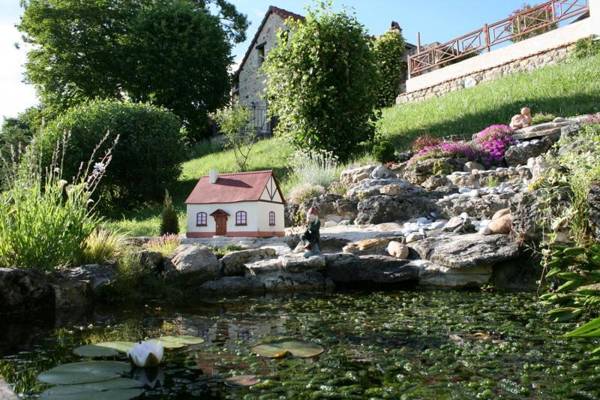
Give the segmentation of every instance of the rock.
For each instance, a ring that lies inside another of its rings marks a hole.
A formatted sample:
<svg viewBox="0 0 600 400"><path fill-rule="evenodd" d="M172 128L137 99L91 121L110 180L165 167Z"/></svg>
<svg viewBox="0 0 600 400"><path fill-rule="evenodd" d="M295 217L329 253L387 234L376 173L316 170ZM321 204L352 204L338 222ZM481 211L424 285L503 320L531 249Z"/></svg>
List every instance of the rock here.
<svg viewBox="0 0 600 400"><path fill-rule="evenodd" d="M154 251L144 250L139 253L140 262L143 267L148 269L152 271L157 271L155 270L160 269L163 261L163 257L162 253Z"/></svg>
<svg viewBox="0 0 600 400"><path fill-rule="evenodd" d="M390 242L398 237L393 237L391 238L375 238L362 240L348 244L343 248L343 252L357 255L378 254L385 254L386 248Z"/></svg>
<svg viewBox="0 0 600 400"><path fill-rule="evenodd" d="M452 185L452 184L446 176L437 175L433 175L428 178L421 185L421 186L430 191L445 187Z"/></svg>
<svg viewBox="0 0 600 400"><path fill-rule="evenodd" d="M315 272L308 272L299 274L278 273L247 277L224 277L220 279L206 282L201 285L199 289L200 293L206 293L212 295L233 296L237 296L241 294L262 294L272 292L281 292L285 293L292 292L323 291L331 290L334 286L332 281L326 278L322 274Z"/></svg>
<svg viewBox="0 0 600 400"><path fill-rule="evenodd" d="M186 244L180 246L175 250L175 254L172 258L172 262L179 273L194 273L199 277L206 280L214 279L218 276L220 264L218 259L208 247Z"/></svg>
<svg viewBox="0 0 600 400"><path fill-rule="evenodd" d="M351 254L326 255L327 263L327 271L326 275L333 280L336 284L367 283L393 284L404 283L416 283L418 276L418 269L413 266L408 266L407 260L401 260L388 256L376 255L358 256Z"/></svg>
<svg viewBox="0 0 600 400"><path fill-rule="evenodd" d="M321 250L323 253L328 252L338 252L342 251L343 247L350 243L350 240L334 236L326 235L321 235Z"/></svg>
<svg viewBox="0 0 600 400"><path fill-rule="evenodd" d="M593 233L595 237L596 241L600 241L600 182L596 181L591 184L590 187L587 199L589 220L594 232Z"/></svg>
<svg viewBox="0 0 600 400"><path fill-rule="evenodd" d="M436 203L443 213L449 216L454 215L458 215L465 213L472 217L481 219L486 218L498 211L505 208L509 207L511 200L516 193L507 191L499 194L491 193L483 193L479 192L479 197L472 196L471 192L461 195L458 194L449 196L439 200Z"/></svg>
<svg viewBox="0 0 600 400"><path fill-rule="evenodd" d="M246 277L250 276L254 276L274 273L282 271L283 261L281 257L272 259L268 259L247 263L244 267L244 274Z"/></svg>
<svg viewBox="0 0 600 400"><path fill-rule="evenodd" d="M54 310L54 291L46 275L37 271L12 268L0 268L0 314L16 314L23 313L28 314L39 311Z"/></svg>
<svg viewBox="0 0 600 400"><path fill-rule="evenodd" d="M537 157L546 153L557 141L559 137L548 136L543 138L540 140L534 140L509 147L505 154L505 159L508 165L511 166L526 165L529 159Z"/></svg>
<svg viewBox="0 0 600 400"><path fill-rule="evenodd" d="M470 162L465 163L463 170L463 171L468 172L476 171L481 171L485 170L485 167L481 164L477 162L473 161L468 161Z"/></svg>
<svg viewBox="0 0 600 400"><path fill-rule="evenodd" d="M578 125L578 122L566 120L562 122L551 122L535 125L514 131L513 138L517 140L526 140L545 137L548 136L554 136L558 135L560 136L562 128L564 128Z"/></svg>
<svg viewBox="0 0 600 400"><path fill-rule="evenodd" d="M354 184L366 179L370 176L371 172L377 168L377 165L368 165L363 167L348 169L342 172L340 178L341 182L345 184Z"/></svg>
<svg viewBox="0 0 600 400"><path fill-rule="evenodd" d="M437 175L446 175L451 173L454 171L463 171L465 163L469 160L449 157L442 157L438 158L427 158L418 160L409 164L404 171L404 178L412 184L421 184L427 180L430 176Z"/></svg>
<svg viewBox="0 0 600 400"><path fill-rule="evenodd" d="M116 266L112 265L88 264L90 265L84 265L75 268L63 270L62 275L71 280L81 280L89 282L93 290L95 291L103 287L111 284L116 277L117 273Z"/></svg>
<svg viewBox="0 0 600 400"><path fill-rule="evenodd" d="M446 232L463 233L468 233L475 232L475 228L473 224L471 219L466 215L462 215L460 216L452 217L446 224L442 230Z"/></svg>
<svg viewBox="0 0 600 400"><path fill-rule="evenodd" d="M397 241L390 241L388 244L387 249L386 249L389 255L398 259L407 259L409 256L409 247Z"/></svg>
<svg viewBox="0 0 600 400"><path fill-rule="evenodd" d="M384 179L395 178L397 177L395 173L394 173L386 167L384 166L378 166L370 174L371 178L376 179Z"/></svg>
<svg viewBox="0 0 600 400"><path fill-rule="evenodd" d="M419 263L420 267L419 272L419 285L456 289L460 288L479 287L489 281L492 275L492 267L488 265L457 269L445 267L428 262L423 263Z"/></svg>
<svg viewBox="0 0 600 400"><path fill-rule="evenodd" d="M434 212L438 212L439 210L435 203L419 190L411 189L413 190L405 190L403 194L399 196L393 196L380 195L367 198L358 203L358 214L355 221L356 224L377 224L389 222L405 221L420 217Z"/></svg>
<svg viewBox="0 0 600 400"><path fill-rule="evenodd" d="M277 254L275 250L271 248L260 248L258 249L250 249L231 252L225 255L220 261L220 270L222 275L227 276L239 276L244 274L245 270L245 264L271 258L275 258Z"/></svg>
<svg viewBox="0 0 600 400"><path fill-rule="evenodd" d="M338 224L337 222L329 220L330 221L326 221L323 226L325 227L323 228L331 228L337 226Z"/></svg>
<svg viewBox="0 0 600 400"><path fill-rule="evenodd" d="M93 298L94 294L90 281L72 280L65 280L61 279L52 285L54 292L54 305L57 310L83 310L90 309L93 304Z"/></svg>
<svg viewBox="0 0 600 400"><path fill-rule="evenodd" d="M221 295L225 296L230 295L234 295L264 293L265 289L264 285L261 280L255 277L245 277L233 276L231 277L226 277L216 280L208 281L202 284L199 289L202 292L207 292L213 295Z"/></svg>
<svg viewBox="0 0 600 400"><path fill-rule="evenodd" d="M508 235L493 235L485 236L475 233L476 234L458 235L448 235L428 238L414 243L409 246L417 252L421 259L428 260L438 265L449 268L462 269L485 266L491 266L497 263L513 259L517 257L520 253L518 244L513 241Z"/></svg>
<svg viewBox="0 0 600 400"><path fill-rule="evenodd" d="M391 184L383 186L379 189L379 193L383 195L395 196L400 195L403 193L406 187L405 185L395 184Z"/></svg>
<svg viewBox="0 0 600 400"><path fill-rule="evenodd" d="M325 256L317 255L306 258L301 254L292 254L281 257L281 267L284 272L293 273L301 273L311 271L321 271L325 269Z"/></svg>
<svg viewBox="0 0 600 400"><path fill-rule="evenodd" d="M415 232L408 235L407 235L406 239L406 243L412 243L417 241L422 240L426 237L425 236L423 233Z"/></svg>
<svg viewBox="0 0 600 400"><path fill-rule="evenodd" d="M548 165L544 157L540 156L539 157L531 158L527 161L527 165L531 173L531 182L535 182L544 176L546 171L548 170Z"/></svg>
<svg viewBox="0 0 600 400"><path fill-rule="evenodd" d="M389 194L393 196L398 195L403 195L408 191L413 191L417 189L405 180L398 178L374 179L368 178L350 187L346 193L346 198L353 199L357 198L360 199L381 194L381 190L388 191Z"/></svg>
<svg viewBox="0 0 600 400"><path fill-rule="evenodd" d="M0 377L0 399L5 400L18 400L18 398L15 393L11 390L7 383Z"/></svg>
<svg viewBox="0 0 600 400"><path fill-rule="evenodd" d="M506 208L496 212L492 217L492 221L500 218L511 213L511 212L510 208Z"/></svg>
<svg viewBox="0 0 600 400"><path fill-rule="evenodd" d="M502 234L507 235L511 233L512 229L512 217L509 213L498 218L492 220L488 226L489 234Z"/></svg>

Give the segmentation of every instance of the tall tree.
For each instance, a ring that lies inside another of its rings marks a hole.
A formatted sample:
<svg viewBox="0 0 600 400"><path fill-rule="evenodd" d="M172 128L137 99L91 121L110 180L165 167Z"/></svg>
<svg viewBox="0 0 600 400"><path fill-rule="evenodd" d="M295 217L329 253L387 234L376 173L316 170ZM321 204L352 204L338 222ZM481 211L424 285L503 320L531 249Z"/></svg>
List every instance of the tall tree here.
<svg viewBox="0 0 600 400"><path fill-rule="evenodd" d="M373 49L380 80L380 85L378 91L378 103L379 107L388 107L395 104L396 97L400 94L401 84L406 80L407 70L407 65L403 58L405 51L405 43L401 31L396 29L393 29L374 39L373 44Z"/></svg>
<svg viewBox="0 0 600 400"><path fill-rule="evenodd" d="M192 140L200 139L207 131L207 114L225 104L229 88L229 80L227 69L231 62L231 41L245 40L245 30L248 24L247 19L225 0L24 0L24 12L19 28L27 41L33 45L26 66L28 80L36 85L43 104L57 113L91 98L110 98L146 101L169 108L182 119Z"/></svg>

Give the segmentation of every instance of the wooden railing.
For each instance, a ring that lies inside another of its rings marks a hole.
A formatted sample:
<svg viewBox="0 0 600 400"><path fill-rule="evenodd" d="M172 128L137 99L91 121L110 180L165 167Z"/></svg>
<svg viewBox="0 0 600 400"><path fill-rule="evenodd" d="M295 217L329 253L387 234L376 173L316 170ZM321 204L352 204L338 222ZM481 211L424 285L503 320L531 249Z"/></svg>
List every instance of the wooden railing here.
<svg viewBox="0 0 600 400"><path fill-rule="evenodd" d="M416 54L409 57L409 69L410 77L414 77L449 64L478 54L482 51L490 51L493 47L509 41L522 40L535 34L556 28L559 22L580 17L589 11L589 5L587 0L551 0L528 9L492 24L487 24L479 30L474 31L445 43L424 49L418 49Z"/></svg>

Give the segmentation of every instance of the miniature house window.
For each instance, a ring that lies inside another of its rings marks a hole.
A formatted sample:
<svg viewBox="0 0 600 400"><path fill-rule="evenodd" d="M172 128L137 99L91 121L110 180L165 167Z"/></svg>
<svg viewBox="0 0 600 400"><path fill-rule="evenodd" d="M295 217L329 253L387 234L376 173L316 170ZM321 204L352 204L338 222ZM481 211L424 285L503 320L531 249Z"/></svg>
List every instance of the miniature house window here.
<svg viewBox="0 0 600 400"><path fill-rule="evenodd" d="M239 211L237 212L236 213L236 226L246 226L247 224L247 213L244 211Z"/></svg>
<svg viewBox="0 0 600 400"><path fill-rule="evenodd" d="M258 65L261 66L265 60L266 53L265 52L265 43L264 43L262 44L261 44L256 47L257 51L258 61Z"/></svg>
<svg viewBox="0 0 600 400"><path fill-rule="evenodd" d="M203 212L198 212L197 215L196 225L199 226L207 226L207 213Z"/></svg>
<svg viewBox="0 0 600 400"><path fill-rule="evenodd" d="M276 224L276 220L275 213L274 211L270 211L269 214L269 226L275 226Z"/></svg>

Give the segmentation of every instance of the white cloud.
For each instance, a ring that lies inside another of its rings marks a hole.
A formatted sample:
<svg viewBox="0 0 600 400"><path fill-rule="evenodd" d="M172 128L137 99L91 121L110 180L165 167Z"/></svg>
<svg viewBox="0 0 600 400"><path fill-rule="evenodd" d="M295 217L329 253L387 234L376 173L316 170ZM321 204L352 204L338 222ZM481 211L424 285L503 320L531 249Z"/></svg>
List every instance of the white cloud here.
<svg viewBox="0 0 600 400"><path fill-rule="evenodd" d="M26 60L26 51L23 46L20 34L13 23L3 22L0 25L0 55L2 61L0 63L0 117L14 117L20 112L31 106L36 105L38 102L33 86L23 83L24 64ZM15 43L19 43L21 49L15 49Z"/></svg>

